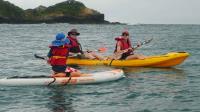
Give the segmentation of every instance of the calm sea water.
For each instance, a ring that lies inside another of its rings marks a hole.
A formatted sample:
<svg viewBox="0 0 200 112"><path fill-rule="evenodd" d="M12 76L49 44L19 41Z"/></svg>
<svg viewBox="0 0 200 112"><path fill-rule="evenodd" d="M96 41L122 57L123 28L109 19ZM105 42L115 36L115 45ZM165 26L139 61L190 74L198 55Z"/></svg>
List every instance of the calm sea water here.
<svg viewBox="0 0 200 112"><path fill-rule="evenodd" d="M51 73L50 68L45 62L34 58L34 53L37 53L41 55L46 55L49 49L48 46L58 32L62 32L67 33L72 28L77 28L81 35L79 39L84 49L89 49L94 50L103 46L109 49L104 55L108 55L113 51L115 44L114 38L119 35L124 29L128 29L131 35L132 43L149 38L153 38L153 41L147 45L142 46L137 52L142 54L149 55L161 54L173 51L187 51L192 55L182 64L172 68L145 68L123 67L125 72L126 78L113 82L90 85L78 85L51 87L38 86L22 87L0 87L0 112L8 111L9 112L63 112L116 112L196 112L200 112L200 63L200 25L81 25L59 24L28 24L24 25L0 24L0 78L12 76L37 75L48 75ZM77 67L83 72L95 72L114 69L112 67L100 66L81 66Z"/></svg>

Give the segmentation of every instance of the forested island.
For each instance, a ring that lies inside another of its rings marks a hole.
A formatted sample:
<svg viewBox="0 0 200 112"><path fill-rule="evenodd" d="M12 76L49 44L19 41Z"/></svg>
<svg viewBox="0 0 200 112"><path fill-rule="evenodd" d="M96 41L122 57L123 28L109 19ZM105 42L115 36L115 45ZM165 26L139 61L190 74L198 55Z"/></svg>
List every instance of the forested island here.
<svg viewBox="0 0 200 112"><path fill-rule="evenodd" d="M72 0L65 1L48 7L42 6L38 6L37 8L33 9L27 9L25 10L7 1L1 0L0 1L0 23L20 24L26 24L45 23L63 23L82 24L119 24L118 22L112 23L108 21L106 21L103 14L93 9L88 8L82 3L78 1Z"/></svg>

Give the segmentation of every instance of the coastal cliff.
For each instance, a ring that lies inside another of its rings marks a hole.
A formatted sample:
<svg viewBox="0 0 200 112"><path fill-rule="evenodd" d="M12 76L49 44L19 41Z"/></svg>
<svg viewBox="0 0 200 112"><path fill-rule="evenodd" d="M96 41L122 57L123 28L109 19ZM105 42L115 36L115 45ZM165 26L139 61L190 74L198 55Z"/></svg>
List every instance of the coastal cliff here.
<svg viewBox="0 0 200 112"><path fill-rule="evenodd" d="M56 4L52 6L47 7L43 6L40 6L34 9L30 9L24 10L21 8L12 4L9 2L2 0L0 0L0 23L14 23L18 24L23 23L65 23L84 24L107 24L111 23L107 21L104 19L104 14L101 13L95 10L88 8L82 3L78 1L72 0L70 0Z"/></svg>

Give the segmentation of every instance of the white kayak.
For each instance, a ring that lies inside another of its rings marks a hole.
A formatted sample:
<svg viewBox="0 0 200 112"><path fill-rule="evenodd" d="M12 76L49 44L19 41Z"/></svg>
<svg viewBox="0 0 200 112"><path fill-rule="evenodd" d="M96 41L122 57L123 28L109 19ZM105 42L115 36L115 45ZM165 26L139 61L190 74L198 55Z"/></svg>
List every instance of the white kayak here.
<svg viewBox="0 0 200 112"><path fill-rule="evenodd" d="M77 84L91 84L104 82L113 81L120 79L124 77L125 77L123 71L120 69L116 69L114 70L102 72L99 72L88 74L90 76L78 77L70 77L72 78L66 77L58 77L54 78L46 77L36 77L32 78L28 77L16 77L6 78L0 79L0 86L27 86L34 85L32 86L39 85L47 85L45 86L52 85L60 85Z"/></svg>

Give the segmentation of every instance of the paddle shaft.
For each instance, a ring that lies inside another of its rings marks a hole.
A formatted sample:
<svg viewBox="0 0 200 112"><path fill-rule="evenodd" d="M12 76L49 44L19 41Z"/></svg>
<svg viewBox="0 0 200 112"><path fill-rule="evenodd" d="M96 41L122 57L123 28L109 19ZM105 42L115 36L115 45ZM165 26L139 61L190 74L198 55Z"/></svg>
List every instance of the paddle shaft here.
<svg viewBox="0 0 200 112"><path fill-rule="evenodd" d="M146 40L140 43L140 45L135 46L130 49L131 50L135 50L145 44L151 43L150 42L154 39L152 38L148 40ZM113 59L120 59L122 56L122 54L129 51L129 49L124 49L126 50L122 50L122 52L118 53L114 53L113 57L115 58Z"/></svg>
<svg viewBox="0 0 200 112"><path fill-rule="evenodd" d="M36 54L34 54L34 57L39 59L46 60L48 59L43 56L40 56Z"/></svg>
<svg viewBox="0 0 200 112"><path fill-rule="evenodd" d="M36 54L34 54L34 57L39 59L46 60L47 62L47 57L43 56L40 56ZM100 48L97 50L97 49L93 51L97 51L103 53L104 52L108 49L106 48ZM73 55L71 56L68 57L73 57L76 56L78 54L74 53L74 56ZM89 53L91 52L93 52L89 50L85 51ZM81 48L82 51L82 48L80 44L79 44ZM82 54L82 53L81 52L81 54Z"/></svg>
<svg viewBox="0 0 200 112"><path fill-rule="evenodd" d="M150 43L153 39L154 38L150 38L152 39L146 40L140 43L141 44L131 48L134 50L142 46L142 45Z"/></svg>

